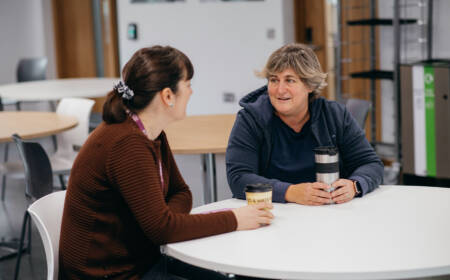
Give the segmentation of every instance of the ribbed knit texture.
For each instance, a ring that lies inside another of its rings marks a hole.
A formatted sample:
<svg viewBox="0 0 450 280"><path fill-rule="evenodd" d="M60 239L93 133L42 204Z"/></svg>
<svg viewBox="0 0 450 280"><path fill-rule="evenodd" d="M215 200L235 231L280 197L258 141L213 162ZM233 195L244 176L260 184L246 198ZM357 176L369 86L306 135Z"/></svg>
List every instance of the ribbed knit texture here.
<svg viewBox="0 0 450 280"><path fill-rule="evenodd" d="M208 236L236 230L237 224L234 214L230 211L208 214L189 215L192 205L191 193L181 176L167 142L164 131L155 141L151 141L142 133L131 119L127 119L124 123L108 125L103 123L93 132L81 149L72 169L67 192L63 216L59 251L60 261L60 279L84 279L104 277L111 279L138 279L156 263L160 257L159 245ZM159 159L162 163L164 182L164 194L159 173Z"/></svg>

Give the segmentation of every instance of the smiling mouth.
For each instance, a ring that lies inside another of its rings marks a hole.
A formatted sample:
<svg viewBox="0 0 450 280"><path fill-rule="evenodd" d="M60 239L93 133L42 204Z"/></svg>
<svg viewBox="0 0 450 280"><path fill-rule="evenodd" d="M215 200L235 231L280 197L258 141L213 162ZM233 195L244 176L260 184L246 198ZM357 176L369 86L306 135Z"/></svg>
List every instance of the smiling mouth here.
<svg viewBox="0 0 450 280"><path fill-rule="evenodd" d="M291 99L292 98L287 97L283 98L279 97L281 98L277 98L278 100L283 101L287 101Z"/></svg>

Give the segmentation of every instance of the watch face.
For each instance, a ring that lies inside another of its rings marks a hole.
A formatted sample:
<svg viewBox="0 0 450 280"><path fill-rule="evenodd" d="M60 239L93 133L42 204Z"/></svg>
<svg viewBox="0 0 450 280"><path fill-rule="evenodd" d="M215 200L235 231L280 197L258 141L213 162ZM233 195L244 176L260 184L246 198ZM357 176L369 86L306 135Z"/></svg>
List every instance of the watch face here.
<svg viewBox="0 0 450 280"><path fill-rule="evenodd" d="M360 185L358 181L354 180L353 183L354 181L354 185L356 194L360 194L361 192L361 190Z"/></svg>

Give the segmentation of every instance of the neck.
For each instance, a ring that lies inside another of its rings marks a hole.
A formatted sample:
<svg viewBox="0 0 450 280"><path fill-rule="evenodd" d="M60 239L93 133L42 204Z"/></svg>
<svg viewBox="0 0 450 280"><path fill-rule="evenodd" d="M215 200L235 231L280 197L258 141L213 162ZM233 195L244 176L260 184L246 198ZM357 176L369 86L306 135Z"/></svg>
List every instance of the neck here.
<svg viewBox="0 0 450 280"><path fill-rule="evenodd" d="M305 107L301 109L299 113L294 115L282 115L277 113L281 120L285 123L296 132L300 132L304 125L309 119L310 115L309 113L308 106L305 106Z"/></svg>
<svg viewBox="0 0 450 280"><path fill-rule="evenodd" d="M163 129L165 129L170 122L163 114L156 112L156 110L151 110L151 108L147 108L137 114L140 119L142 122L148 134L147 137L151 140L155 140L161 133Z"/></svg>

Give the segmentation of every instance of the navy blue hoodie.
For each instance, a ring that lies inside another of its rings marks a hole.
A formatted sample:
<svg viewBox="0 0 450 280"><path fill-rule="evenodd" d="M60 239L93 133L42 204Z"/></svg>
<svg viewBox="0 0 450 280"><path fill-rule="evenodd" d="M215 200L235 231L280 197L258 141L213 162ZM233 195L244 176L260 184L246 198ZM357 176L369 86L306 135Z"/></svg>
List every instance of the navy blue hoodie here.
<svg viewBox="0 0 450 280"><path fill-rule="evenodd" d="M243 108L238 112L236 120L230 136L226 154L227 179L234 197L245 199L244 189L247 184L256 183L267 183L273 185L273 202L285 202L285 195L287 188L292 184L275 179L266 178L262 176L268 168L271 159L274 118L274 109L270 102L266 85L252 92L241 99L240 104ZM320 97L310 103L309 108L312 132L318 146L336 146L339 151L339 157L340 177L359 181L363 196L376 188L382 183L383 171L383 165L366 138L364 132L359 126L344 106L334 101L329 101Z"/></svg>

